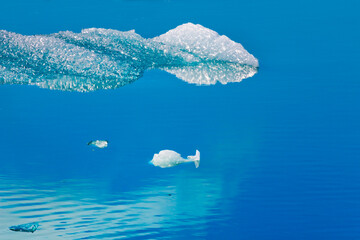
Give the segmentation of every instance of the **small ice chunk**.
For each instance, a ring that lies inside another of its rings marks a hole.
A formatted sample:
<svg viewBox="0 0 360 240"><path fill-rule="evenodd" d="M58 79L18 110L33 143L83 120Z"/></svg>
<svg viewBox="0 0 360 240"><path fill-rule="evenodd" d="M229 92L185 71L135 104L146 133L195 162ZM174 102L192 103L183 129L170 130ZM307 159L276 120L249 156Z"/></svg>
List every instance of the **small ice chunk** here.
<svg viewBox="0 0 360 240"><path fill-rule="evenodd" d="M106 140L95 140L91 141L87 144L90 146L92 146L100 148L106 148L108 145L108 141Z"/></svg>
<svg viewBox="0 0 360 240"><path fill-rule="evenodd" d="M38 223L27 223L29 224L24 224L13 226L12 225L9 229L12 231L25 232L30 232L32 233L36 231L39 225Z"/></svg>
<svg viewBox="0 0 360 240"><path fill-rule="evenodd" d="M193 162L195 163L195 167L198 168L200 163L200 152L196 149L196 154L193 156L188 156L187 159L182 158L180 154L174 151L170 150L163 150L158 153L159 154L154 154L153 159L149 162L152 164L159 167L164 168L172 167L186 162Z"/></svg>

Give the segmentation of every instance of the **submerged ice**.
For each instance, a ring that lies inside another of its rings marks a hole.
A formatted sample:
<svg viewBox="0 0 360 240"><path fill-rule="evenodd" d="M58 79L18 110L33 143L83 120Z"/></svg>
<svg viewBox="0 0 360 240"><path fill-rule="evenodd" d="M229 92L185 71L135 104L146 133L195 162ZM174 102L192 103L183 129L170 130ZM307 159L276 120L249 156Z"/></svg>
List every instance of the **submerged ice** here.
<svg viewBox="0 0 360 240"><path fill-rule="evenodd" d="M11 231L24 232L30 232L32 233L36 231L39 226L39 224L37 223L30 223L26 224L23 224L9 227L9 228Z"/></svg>
<svg viewBox="0 0 360 240"><path fill-rule="evenodd" d="M182 158L180 154L174 151L170 150L163 150L158 153L159 154L154 154L153 159L149 162L155 166L160 166L158 167L165 168L172 167L178 165L182 163L190 162L194 162L196 168L198 168L200 164L200 152L196 149L196 154L193 156L188 156L187 159Z"/></svg>
<svg viewBox="0 0 360 240"><path fill-rule="evenodd" d="M199 25L188 23L179 26L160 36L150 39L146 39L132 31L123 32L114 30L92 28L83 30L79 33L66 31L48 35L41 35L27 36L2 30L0 32L0 84L22 84L35 85L43 88L83 92L101 89L113 89L130 83L141 77L145 70L158 68L168 72L187 82L199 85L209 85L218 82L225 84L229 82L239 82L243 79L253 76L257 72L258 60L244 49L241 44L234 42L225 36L221 36L214 31Z"/></svg>

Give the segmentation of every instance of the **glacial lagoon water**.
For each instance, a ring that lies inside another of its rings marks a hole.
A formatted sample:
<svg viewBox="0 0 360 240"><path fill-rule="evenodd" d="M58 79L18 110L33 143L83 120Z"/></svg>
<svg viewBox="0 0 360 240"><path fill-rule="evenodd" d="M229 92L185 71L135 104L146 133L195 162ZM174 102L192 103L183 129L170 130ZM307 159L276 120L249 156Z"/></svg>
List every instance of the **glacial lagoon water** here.
<svg viewBox="0 0 360 240"><path fill-rule="evenodd" d="M183 62L171 70L162 66L153 67L154 57L129 84L77 91L54 90L35 84L0 84L0 240L27 239L237 239L360 239L360 147L360 107L359 60L358 3L351 1L336 2L312 1L293 2L283 1L143 1L39 1L1 1L0 16L0 30L24 36L51 36L61 33L79 37L84 29L103 29L107 31L126 32L133 30L143 39L154 39L177 27L190 22L203 26L240 44L260 62L257 73L239 82L200 85L193 82L202 71L193 71L193 63ZM172 149L184 156L194 155L194 149L201 151L201 165L196 169L193 164L183 164L170 168L159 168L148 164L154 154L164 149ZM13 232L8 227L38 221L39 226L35 233ZM98 139L109 140L108 148L90 148L86 143ZM41 78L28 78L32 81L41 82Z"/></svg>

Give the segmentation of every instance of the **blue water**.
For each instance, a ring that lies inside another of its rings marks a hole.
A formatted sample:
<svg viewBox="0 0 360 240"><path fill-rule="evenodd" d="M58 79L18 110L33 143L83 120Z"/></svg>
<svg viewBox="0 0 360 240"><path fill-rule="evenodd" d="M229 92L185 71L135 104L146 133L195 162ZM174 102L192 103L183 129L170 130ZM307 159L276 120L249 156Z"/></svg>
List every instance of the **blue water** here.
<svg viewBox="0 0 360 240"><path fill-rule="evenodd" d="M101 90L84 93L42 89L35 86L0 85L0 239L179 239L360 239L360 75L358 70L360 49L359 17L358 12L360 4L355 1L304 1L298 2L280 1L167 1L157 0L59 1L55 0L33 1L1 1L0 16L0 29L21 34L49 34L67 30L75 32L92 27L125 31L133 29L144 38L154 38L186 22L198 23L241 44L259 60L260 67L257 74L238 83L198 86L182 81L173 75L159 69L147 70L142 77L130 84L113 90ZM148 164L154 154L164 149L173 149L183 156L194 155L197 148L201 153L201 164L197 169L191 164L183 164L172 168L162 169ZM39 221L39 229L34 233L10 232L9 226ZM107 139L110 147L103 149L92 149L86 144L93 139Z"/></svg>

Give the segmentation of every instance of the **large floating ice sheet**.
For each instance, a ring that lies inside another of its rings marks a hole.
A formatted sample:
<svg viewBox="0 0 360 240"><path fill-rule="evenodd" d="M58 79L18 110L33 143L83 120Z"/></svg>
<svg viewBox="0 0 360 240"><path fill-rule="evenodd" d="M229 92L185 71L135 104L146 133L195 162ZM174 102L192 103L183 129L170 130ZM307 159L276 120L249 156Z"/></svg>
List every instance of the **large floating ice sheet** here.
<svg viewBox="0 0 360 240"><path fill-rule="evenodd" d="M158 37L151 39L144 39L133 31L122 32L114 30L100 29L93 28L84 30L80 33L75 33L68 31L47 35L26 36L2 30L0 32L0 84L22 84L35 85L43 88L83 92L101 89L113 89L128 84L140 78L147 69L159 68L175 75L182 80L199 85L207 85L219 82L223 84L230 82L238 82L245 78L251 77L257 72L258 62L256 58L245 50L242 45L231 40L225 36L221 36L215 32L200 25L195 25L191 23L186 23Z"/></svg>

